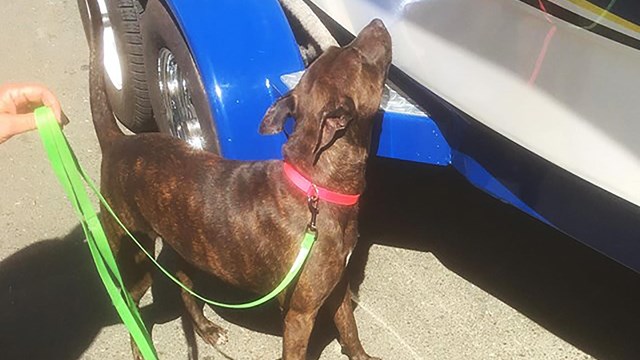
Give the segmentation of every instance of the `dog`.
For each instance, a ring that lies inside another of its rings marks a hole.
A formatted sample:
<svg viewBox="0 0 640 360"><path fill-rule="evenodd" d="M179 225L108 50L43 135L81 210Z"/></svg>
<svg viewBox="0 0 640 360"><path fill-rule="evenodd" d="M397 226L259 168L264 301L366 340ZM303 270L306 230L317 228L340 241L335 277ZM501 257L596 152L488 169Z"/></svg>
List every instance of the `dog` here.
<svg viewBox="0 0 640 360"><path fill-rule="evenodd" d="M310 336L318 311L323 304L334 304L331 310L344 353L352 360L375 359L367 354L361 345L353 313L351 294L345 272L348 259L357 242L358 204L343 205L323 200L323 190L353 197L365 190L365 170L374 124L391 60L391 38L382 21L373 19L347 47L331 47L309 67L296 87L275 102L266 112L259 128L261 134L280 133L288 116L295 119L294 129L282 149L285 161L246 162L227 160L209 152L194 150L182 141L158 132L125 136L118 127L105 92L101 24L101 16L94 2L89 2L92 21L90 71L90 96L93 121L102 152L101 175L101 192L124 224L152 255L157 235L188 264L239 288L263 295L272 290L286 274L298 252L305 231L313 222L317 231L317 240L296 282L277 297L284 315L283 360L305 359ZM101 220L131 296L136 303L151 286L153 265L103 208ZM182 291L185 314L194 329L207 342L214 345L225 338L225 331L204 317L202 306L188 292ZM285 169L314 184L300 190L288 176ZM185 266L176 271L177 276L188 288L194 285ZM136 346L132 343L134 357L141 358Z"/></svg>

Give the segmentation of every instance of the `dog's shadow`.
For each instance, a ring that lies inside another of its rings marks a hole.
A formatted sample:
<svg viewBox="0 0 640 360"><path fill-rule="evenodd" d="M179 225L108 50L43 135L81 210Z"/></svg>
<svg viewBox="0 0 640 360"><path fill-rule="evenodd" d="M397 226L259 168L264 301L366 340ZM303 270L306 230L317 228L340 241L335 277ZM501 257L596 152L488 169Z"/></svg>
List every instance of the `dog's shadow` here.
<svg viewBox="0 0 640 360"><path fill-rule="evenodd" d="M103 327L117 322L118 318L100 281L84 239L82 229L78 226L64 238L39 241L19 251L0 262L0 358L5 359L77 359L86 350Z"/></svg>
<svg viewBox="0 0 640 360"><path fill-rule="evenodd" d="M77 226L65 237L39 241L20 250L0 262L0 358L4 360L41 359L77 359L86 351L103 327L115 324L120 322L96 271L81 227ZM278 307L273 301L257 308L245 310L229 310L214 308L215 312L227 321L252 330L273 335L282 335L282 317ZM157 272L154 276L153 303L142 307L141 311L144 318L157 323L162 323L177 319L182 312L179 288ZM240 291L208 277L200 276L198 280L198 290L204 295L223 302L236 303L255 298L255 294ZM326 332L323 326L319 326L313 335L314 341L310 348L315 355L309 357L317 359L324 348L336 335L330 330ZM170 269L172 262L163 260L173 255L163 251L160 255L160 261Z"/></svg>

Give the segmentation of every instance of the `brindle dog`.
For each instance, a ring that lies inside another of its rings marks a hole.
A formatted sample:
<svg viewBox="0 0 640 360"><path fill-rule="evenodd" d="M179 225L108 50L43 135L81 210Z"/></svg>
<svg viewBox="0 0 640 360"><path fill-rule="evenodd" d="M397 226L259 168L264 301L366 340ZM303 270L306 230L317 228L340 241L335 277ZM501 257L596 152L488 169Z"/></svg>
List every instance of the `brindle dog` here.
<svg viewBox="0 0 640 360"><path fill-rule="evenodd" d="M186 143L163 134L153 133L125 136L118 128L105 94L102 55L101 17L95 6L91 6L92 27L90 85L92 116L102 152L101 190L126 227L133 232L150 253L154 253L154 239L158 236L186 262L232 285L260 294L271 291L286 274L299 250L301 240L310 219L307 194L295 187L284 175L282 161L247 162L226 160L214 154L190 148ZM368 157L374 117L378 111L391 57L391 38L381 20L372 20L347 47L329 49L310 66L296 87L267 110L259 130L263 135L281 132L287 116L295 119L295 127L283 149L284 159L314 184L343 194L360 194L365 189L365 164ZM296 283L278 297L284 314L283 360L305 359L310 335L319 309L329 299L337 300L332 312L344 353L351 359L371 359L360 343L353 313L350 289L344 273L347 260L357 241L358 205L342 206L320 200L317 222L318 238ZM152 264L108 214L101 219L131 295L137 303L152 284ZM187 293L182 292L185 309L197 332L209 343L216 344L224 337L224 330L204 317L201 306ZM186 271L179 271L178 276L188 287L193 285Z"/></svg>

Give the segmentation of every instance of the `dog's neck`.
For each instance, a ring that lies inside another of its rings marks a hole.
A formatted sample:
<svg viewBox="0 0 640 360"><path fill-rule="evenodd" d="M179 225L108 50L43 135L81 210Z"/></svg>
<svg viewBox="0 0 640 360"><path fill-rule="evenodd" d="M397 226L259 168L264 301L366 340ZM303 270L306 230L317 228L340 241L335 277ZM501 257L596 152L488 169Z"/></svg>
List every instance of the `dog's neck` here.
<svg viewBox="0 0 640 360"><path fill-rule="evenodd" d="M365 187L365 171L369 150L369 142L370 134L361 142L353 141L355 134L350 131L355 133L356 129L348 129L346 134L335 141L331 146L324 150L317 156L313 156L313 148L314 144L307 141L297 141L293 136L283 148L285 160L295 167L308 179L317 185L334 191L349 194L359 194L363 192ZM358 137L362 139L362 134Z"/></svg>

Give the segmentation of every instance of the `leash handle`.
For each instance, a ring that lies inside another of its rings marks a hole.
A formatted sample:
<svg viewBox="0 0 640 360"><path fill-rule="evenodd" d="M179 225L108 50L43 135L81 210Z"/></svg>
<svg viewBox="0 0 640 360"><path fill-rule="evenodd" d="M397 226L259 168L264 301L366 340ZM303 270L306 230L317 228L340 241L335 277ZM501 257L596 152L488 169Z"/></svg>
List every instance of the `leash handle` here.
<svg viewBox="0 0 640 360"><path fill-rule="evenodd" d="M234 309L245 309L255 307L265 303L275 297L290 285L299 273L305 262L317 237L317 231L308 228L305 232L298 255L284 279L269 293L255 300L240 304L230 304L218 302L205 298L184 285L179 280L160 265L157 261L139 242L124 225L111 208L89 176L79 163L55 119L53 112L48 107L41 107L35 110L36 123L44 146L52 166L75 210L85 233L94 262L107 291L117 311L146 360L157 360L157 354L137 308L126 289L103 229L90 201L83 182L92 190L107 211L134 242L155 265L158 269L179 286L193 296L209 304L220 307Z"/></svg>

